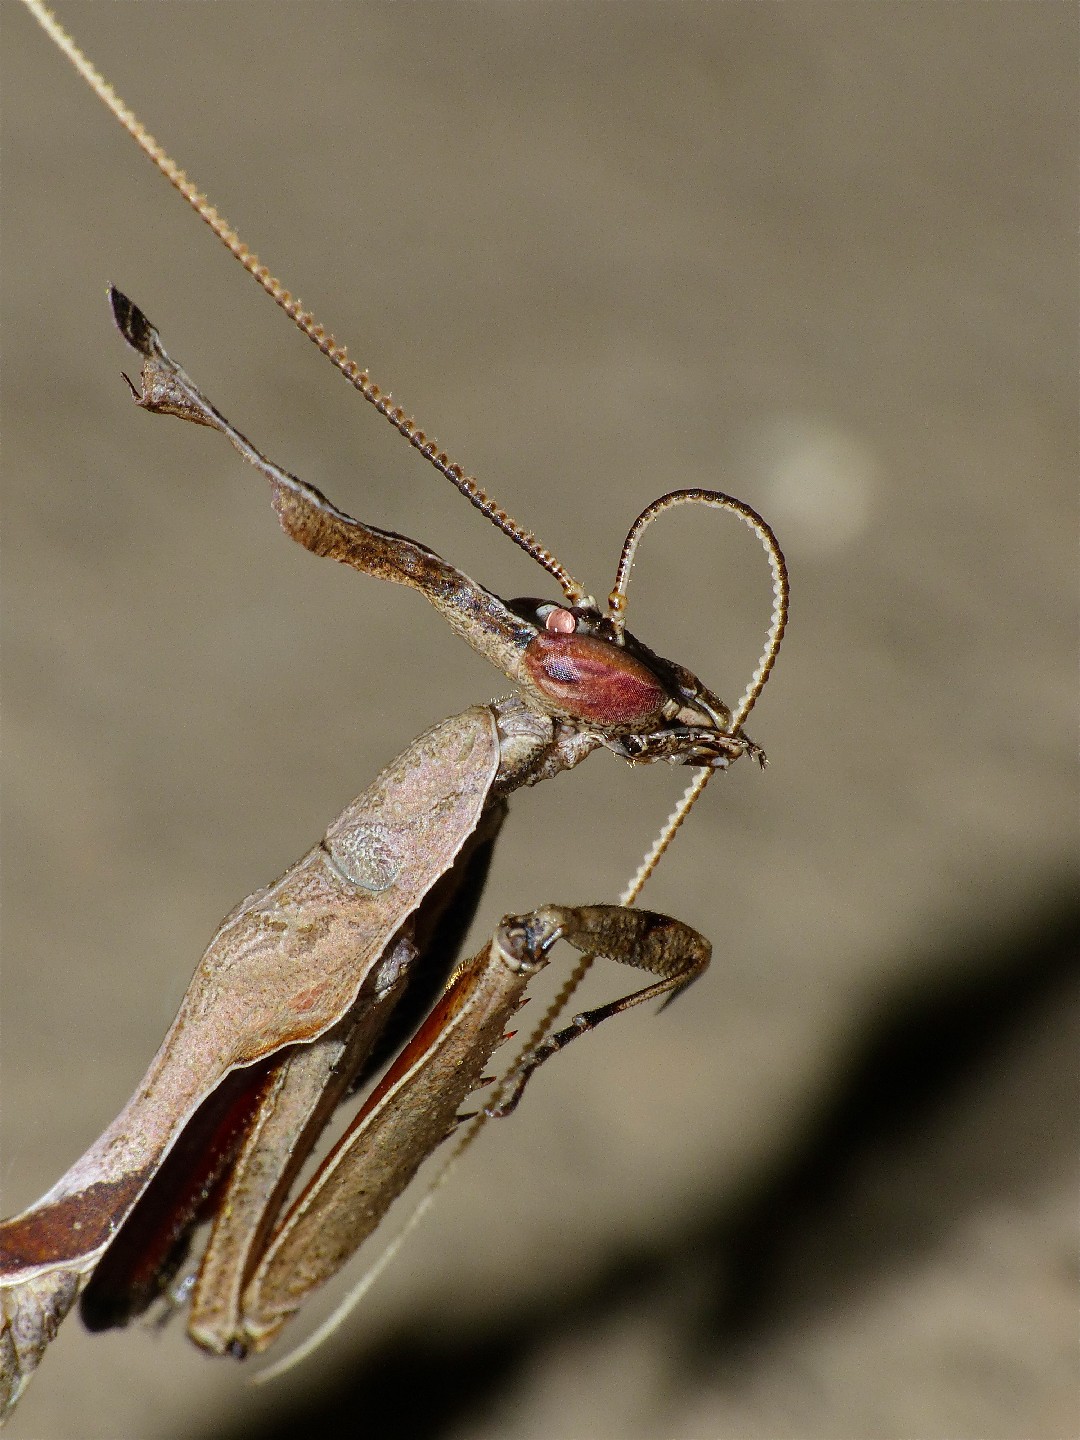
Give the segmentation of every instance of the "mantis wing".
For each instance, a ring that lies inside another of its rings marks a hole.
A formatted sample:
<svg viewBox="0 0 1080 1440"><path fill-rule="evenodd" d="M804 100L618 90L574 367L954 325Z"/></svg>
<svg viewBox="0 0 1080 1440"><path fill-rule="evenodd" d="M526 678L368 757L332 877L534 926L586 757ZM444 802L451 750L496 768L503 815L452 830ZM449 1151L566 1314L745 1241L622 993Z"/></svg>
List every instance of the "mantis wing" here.
<svg viewBox="0 0 1080 1440"><path fill-rule="evenodd" d="M322 840L275 883L254 893L223 921L200 962L168 1034L134 1095L113 1123L44 1197L20 1215L0 1225L0 1413L15 1400L93 1268L196 1111L232 1072L257 1064L285 1047L314 1040L334 1026L369 985L374 997L398 977L379 973L386 944L451 864L479 822L500 760L495 718L488 708L475 707L419 736L331 825Z"/></svg>

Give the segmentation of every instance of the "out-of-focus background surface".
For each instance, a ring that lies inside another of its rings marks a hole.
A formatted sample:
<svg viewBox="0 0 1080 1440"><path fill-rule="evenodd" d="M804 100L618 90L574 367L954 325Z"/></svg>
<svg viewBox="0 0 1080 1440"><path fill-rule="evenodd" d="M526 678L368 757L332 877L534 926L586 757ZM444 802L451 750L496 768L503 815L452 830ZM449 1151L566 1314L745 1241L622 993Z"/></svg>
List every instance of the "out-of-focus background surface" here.
<svg viewBox="0 0 1080 1440"><path fill-rule="evenodd" d="M1055 1440L1080 1434L1076 1356L1077 960L1075 701L1077 13L1066 4L64 6L60 14L133 107L264 257L443 444L602 594L631 518L665 488L730 488L775 522L793 572L791 636L751 728L773 763L716 780L646 895L714 939L713 970L662 1018L639 1012L582 1043L539 1076L514 1122L492 1128L391 1271L318 1359L265 1392L186 1345L180 1326L90 1339L69 1319L9 1432L38 1440L357 1433L462 1440L776 1440ZM215 435L144 416L128 403L103 287L122 284L217 403L270 453L366 520L418 536L502 593L536 593L543 581L335 377L173 195L22 11L3 6L3 1210L20 1209L48 1187L122 1105L160 1040L208 935L234 902L298 856L353 794L422 727L502 688L415 597L318 562L281 539L258 483ZM613 898L684 778L597 757L575 774L515 800L481 927L538 901ZM734 699L756 659L768 613L768 573L751 537L710 515L666 519L644 542L631 596L633 628Z"/></svg>

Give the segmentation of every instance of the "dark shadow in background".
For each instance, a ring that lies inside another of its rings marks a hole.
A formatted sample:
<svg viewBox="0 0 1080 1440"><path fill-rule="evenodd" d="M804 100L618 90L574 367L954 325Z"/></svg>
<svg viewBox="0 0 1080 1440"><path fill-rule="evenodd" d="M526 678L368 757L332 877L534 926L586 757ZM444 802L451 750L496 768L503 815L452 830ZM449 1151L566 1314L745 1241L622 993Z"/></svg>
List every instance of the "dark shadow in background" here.
<svg viewBox="0 0 1080 1440"><path fill-rule="evenodd" d="M324 1384L304 1404L278 1405L263 1425L230 1432L226 1440L282 1440L300 1433L394 1435L431 1440L500 1401L545 1345L577 1333L594 1335L633 1309L661 1310L670 1327L664 1350L693 1388L697 1372L716 1374L814 1308L872 1286L876 1277L947 1240L972 1210L993 1199L999 1185L978 1162L963 1168L963 1151L982 1154L988 1141L1003 1154L1018 1146L1031 1164L1021 1168L1029 1188L1075 1159L1080 1143L1075 1105L1075 1007L1069 1005L1080 991L1080 910L1071 885L1048 897L1035 919L1006 937L976 936L937 965L915 968L952 977L893 998L865 1031L817 1116L768 1173L749 1182L744 1196L723 1196L713 1212L688 1217L647 1250L602 1256L576 1287L549 1297L532 1296L460 1335L434 1334L419 1321L342 1362L348 1384ZM902 1190L883 1225L880 1207L860 1208L859 1177L867 1165L886 1163L897 1149L920 1163L909 1184L919 1203L913 1223L890 1224L906 1201ZM1003 1116L971 1113L962 1104L994 1090L1003 1063L1041 1045L1053 1047L1049 1062L1024 1071L1027 1094ZM934 1170L933 1151L924 1140L960 1104L947 1184ZM1053 1117L1034 1143L1024 1119Z"/></svg>

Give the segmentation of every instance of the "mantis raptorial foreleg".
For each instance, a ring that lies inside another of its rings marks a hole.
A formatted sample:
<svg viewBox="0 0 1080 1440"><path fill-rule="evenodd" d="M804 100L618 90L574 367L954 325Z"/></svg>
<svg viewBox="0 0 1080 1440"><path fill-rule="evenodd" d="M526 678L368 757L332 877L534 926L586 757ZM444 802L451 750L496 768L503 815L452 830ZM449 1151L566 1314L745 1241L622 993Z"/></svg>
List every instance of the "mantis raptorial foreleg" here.
<svg viewBox="0 0 1080 1440"><path fill-rule="evenodd" d="M506 917L487 947L459 967L435 1009L363 1105L347 1131L273 1236L244 1291L240 1329L234 1333L213 1335L212 1349L255 1350L267 1348L287 1319L313 1291L342 1267L410 1182L423 1161L455 1127L459 1109L476 1086L525 995L526 986L561 938L578 949L652 972L658 980L620 1003L619 1010L659 995L673 995L697 978L708 965L711 946L700 934L683 923L651 912L614 906L565 907L550 904L525 915Z"/></svg>

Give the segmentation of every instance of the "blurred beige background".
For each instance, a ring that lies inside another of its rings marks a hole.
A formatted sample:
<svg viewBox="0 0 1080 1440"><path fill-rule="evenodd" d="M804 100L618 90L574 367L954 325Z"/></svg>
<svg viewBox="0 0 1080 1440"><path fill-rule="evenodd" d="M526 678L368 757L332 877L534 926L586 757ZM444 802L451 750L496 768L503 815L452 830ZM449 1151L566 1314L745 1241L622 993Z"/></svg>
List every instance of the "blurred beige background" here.
<svg viewBox="0 0 1080 1440"><path fill-rule="evenodd" d="M261 254L444 445L596 589L605 593L625 528L655 494L682 484L727 487L772 518L789 555L794 591L791 636L751 728L773 763L716 781L646 896L713 937L714 968L671 1012L615 1023L542 1073L515 1120L488 1134L395 1266L320 1358L266 1392L187 1346L180 1327L91 1339L68 1322L9 1432L35 1440L286 1435L310 1428L411 1437L696 1440L1054 1440L1079 1434L1076 1350L1077 968L1075 705L1077 11L1067 4L64 5L62 16L122 94ZM317 562L280 538L259 486L214 435L142 416L127 401L103 287L122 284L217 403L273 455L358 515L420 537L502 593L536 593L542 580L362 405L213 242L12 0L3 5L3 1211L43 1192L115 1113L158 1045L204 943L224 911L299 855L382 764L432 720L499 692L500 679L449 638L418 598ZM633 868L683 780L597 757L576 774L516 800L482 924L538 901L610 899ZM734 699L752 668L768 614L768 578L755 543L713 516L671 519L648 535L631 593L633 628Z"/></svg>

